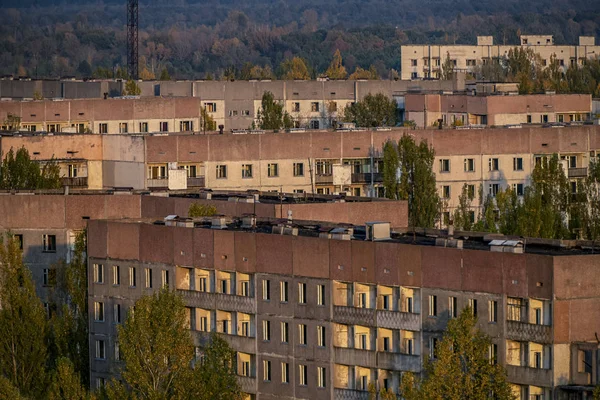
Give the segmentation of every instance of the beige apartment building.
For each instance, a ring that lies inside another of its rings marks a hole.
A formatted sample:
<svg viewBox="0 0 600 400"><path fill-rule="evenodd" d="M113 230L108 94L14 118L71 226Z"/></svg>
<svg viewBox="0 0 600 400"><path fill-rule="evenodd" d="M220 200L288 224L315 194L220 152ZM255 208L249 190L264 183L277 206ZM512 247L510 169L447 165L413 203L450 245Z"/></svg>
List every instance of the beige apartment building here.
<svg viewBox="0 0 600 400"><path fill-rule="evenodd" d="M509 51L517 47L529 48L541 56L543 65L550 63L550 57L554 55L562 67L566 68L577 65L582 65L586 59L600 57L600 46L595 44L595 36L580 36L578 45L555 45L553 35L521 35L519 44L507 45L494 44L492 36L477 36L477 45L407 45L401 46L401 79L440 79L444 62L449 57L453 64L455 71L472 72L475 67L496 62L500 59L507 56Z"/></svg>

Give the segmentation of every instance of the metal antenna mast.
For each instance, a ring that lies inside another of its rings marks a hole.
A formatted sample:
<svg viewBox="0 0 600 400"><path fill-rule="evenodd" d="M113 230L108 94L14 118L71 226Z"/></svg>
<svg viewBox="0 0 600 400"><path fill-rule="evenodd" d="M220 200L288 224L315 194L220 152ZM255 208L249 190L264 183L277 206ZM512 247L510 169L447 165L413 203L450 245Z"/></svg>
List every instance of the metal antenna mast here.
<svg viewBox="0 0 600 400"><path fill-rule="evenodd" d="M139 71L138 66L138 0L127 0L127 52L128 74L130 79L137 80Z"/></svg>

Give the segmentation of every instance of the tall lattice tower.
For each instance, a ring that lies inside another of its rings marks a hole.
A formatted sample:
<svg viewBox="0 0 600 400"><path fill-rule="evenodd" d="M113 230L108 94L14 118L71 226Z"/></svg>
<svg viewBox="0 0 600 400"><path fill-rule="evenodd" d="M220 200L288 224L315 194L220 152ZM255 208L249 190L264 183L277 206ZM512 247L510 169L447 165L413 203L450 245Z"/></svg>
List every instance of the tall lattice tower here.
<svg viewBox="0 0 600 400"><path fill-rule="evenodd" d="M127 52L128 74L131 79L137 80L139 71L138 68L138 0L127 0Z"/></svg>

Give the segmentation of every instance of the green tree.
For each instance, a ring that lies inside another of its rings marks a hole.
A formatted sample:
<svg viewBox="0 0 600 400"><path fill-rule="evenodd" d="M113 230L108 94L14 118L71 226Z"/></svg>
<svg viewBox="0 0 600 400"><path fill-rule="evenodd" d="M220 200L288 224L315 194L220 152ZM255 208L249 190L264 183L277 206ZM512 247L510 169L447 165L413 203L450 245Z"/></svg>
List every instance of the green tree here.
<svg viewBox="0 0 600 400"><path fill-rule="evenodd" d="M504 61L509 80L518 82L519 90L519 94L528 94L543 90L544 82L544 73L543 73L541 56L533 51L531 48L515 47L514 49L510 49Z"/></svg>
<svg viewBox="0 0 600 400"><path fill-rule="evenodd" d="M600 400L600 385L598 385L594 388L593 392L592 397L593 395L593 400Z"/></svg>
<svg viewBox="0 0 600 400"><path fill-rule="evenodd" d="M53 373L47 396L47 400L89 400L93 398L81 383L79 378L79 374L71 362L68 358L61 358L57 360L56 369Z"/></svg>
<svg viewBox="0 0 600 400"><path fill-rule="evenodd" d="M192 203L189 208L188 213L188 217L203 217L212 216L216 215L217 211L216 207L212 205L207 205L199 203Z"/></svg>
<svg viewBox="0 0 600 400"><path fill-rule="evenodd" d="M215 131L217 129L215 120L214 119L207 110L205 105L200 111L200 130L203 132L211 131Z"/></svg>
<svg viewBox="0 0 600 400"><path fill-rule="evenodd" d="M582 191L585 195L586 201L584 211L584 233L587 238L594 241L600 237L600 164L596 161L590 161L588 169L588 175L585 180L582 181Z"/></svg>
<svg viewBox="0 0 600 400"><path fill-rule="evenodd" d="M459 202L457 207L455 210L453 218L453 223L456 229L469 231L473 228L473 223L472 216L474 212L472 209L472 203L475 194L474 191L469 189L471 187L465 183L462 188L461 193L459 196Z"/></svg>
<svg viewBox="0 0 600 400"><path fill-rule="evenodd" d="M396 124L398 110L396 101L387 97L381 93L373 95L369 93L360 101L347 105L344 110L343 117L344 121L349 122L353 122L360 127L370 127L395 126Z"/></svg>
<svg viewBox="0 0 600 400"><path fill-rule="evenodd" d="M511 235L518 234L518 220L520 205L516 192L509 187L506 191L502 189L497 192L495 200L498 212L498 219L497 223L499 232L506 235Z"/></svg>
<svg viewBox="0 0 600 400"><path fill-rule="evenodd" d="M414 380L415 384L411 387L403 385L402 397L407 400L434 400L477 399L514 400L514 396L507 380L505 369L495 360L488 359L489 348L492 343L490 338L476 327L477 320L471 309L465 308L458 318L451 319L444 334L435 349L436 358L432 360L427 360L425 377L420 380Z"/></svg>
<svg viewBox="0 0 600 400"><path fill-rule="evenodd" d="M14 386L12 382L8 379L2 375L0 375L0 399L22 400L26 400L20 393L18 388Z"/></svg>
<svg viewBox="0 0 600 400"><path fill-rule="evenodd" d="M379 76L376 69L372 64L368 70L366 70L357 66L355 70L348 78L348 79L353 80L378 80Z"/></svg>
<svg viewBox="0 0 600 400"><path fill-rule="evenodd" d="M80 75L84 77L88 77L92 76L92 68L88 61L86 60L82 60L79 64L77 71Z"/></svg>
<svg viewBox="0 0 600 400"><path fill-rule="evenodd" d="M346 70L342 63L342 57L339 49L337 49L333 56L333 58L325 74L329 79L339 80L342 79L346 79L348 75Z"/></svg>
<svg viewBox="0 0 600 400"><path fill-rule="evenodd" d="M310 80L310 75L307 67L305 62L302 58L298 57L294 57L291 59L287 59L281 63L280 67L282 72L281 79L288 80Z"/></svg>
<svg viewBox="0 0 600 400"><path fill-rule="evenodd" d="M8 113L6 118L4 120L2 125L6 126L8 131L17 131L21 129L21 117L15 114L9 113Z"/></svg>
<svg viewBox="0 0 600 400"><path fill-rule="evenodd" d="M134 80L130 79L126 82L124 93L123 94L127 96L137 96L141 95L141 89Z"/></svg>
<svg viewBox="0 0 600 400"><path fill-rule="evenodd" d="M455 66L454 64L454 60L450 59L449 51L446 56L446 58L443 64L442 65L442 70L441 79L446 80L452 80L454 77L454 70Z"/></svg>
<svg viewBox="0 0 600 400"><path fill-rule="evenodd" d="M60 175L60 167L52 160L46 163L41 167L37 161L31 159L28 150L24 147L22 147L15 152L13 148L11 148L2 162L0 170L0 188L12 190L54 189L61 188Z"/></svg>
<svg viewBox="0 0 600 400"><path fill-rule="evenodd" d="M171 79L171 77L166 67L162 69L159 80L162 81L170 81Z"/></svg>
<svg viewBox="0 0 600 400"><path fill-rule="evenodd" d="M398 176L397 176L399 165L398 153L395 143L389 140L384 144L383 151L383 161L384 165L383 172L383 182L386 197L390 199L398 199Z"/></svg>
<svg viewBox="0 0 600 400"><path fill-rule="evenodd" d="M0 311L0 373L16 388L24 395L38 398L45 392L46 376L46 361L47 357L46 344L47 323L44 307L36 294L30 271L23 263L22 254L16 239L9 234L0 239L0 302L1 306Z"/></svg>
<svg viewBox="0 0 600 400"><path fill-rule="evenodd" d="M266 90L263 94L261 102L261 107L258 111L257 115L258 125L260 129L271 130L275 130L283 128L290 128L293 126L293 122L289 114L285 111L282 103L278 101L275 101L273 94Z"/></svg>

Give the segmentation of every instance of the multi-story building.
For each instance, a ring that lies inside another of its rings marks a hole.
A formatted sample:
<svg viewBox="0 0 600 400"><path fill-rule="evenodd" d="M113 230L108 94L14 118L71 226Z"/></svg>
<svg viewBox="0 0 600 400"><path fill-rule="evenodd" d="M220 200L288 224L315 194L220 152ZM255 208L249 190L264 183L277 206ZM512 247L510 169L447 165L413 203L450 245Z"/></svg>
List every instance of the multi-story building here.
<svg viewBox="0 0 600 400"><path fill-rule="evenodd" d="M493 43L493 36L477 36L477 45L401 45L401 76L402 80L413 79L439 79L442 75L442 66L448 57L452 63L454 71L472 73L475 68L498 62L503 58L508 56L509 51L517 47L531 49L541 57L543 65L549 65L551 57L556 57L560 66L565 69L571 66L581 66L588 59L600 56L600 46L595 44L595 37L587 36L579 36L579 45L554 45L553 35L521 35L519 44L508 45L504 44L500 45Z"/></svg>
<svg viewBox="0 0 600 400"><path fill-rule="evenodd" d="M478 326L491 337L490 358L506 366L508 379L519 399L584 399L597 382L598 344L595 334L600 328L599 275L593 272L600 258L580 243L527 240L525 248L522 242L471 237L467 240L445 237L441 231L438 238L394 234L390 240L389 223L376 223L361 227L334 227L330 230L311 228L299 221L294 224L281 224L245 219L228 221L221 217L211 221L169 218L162 224L149 220L88 221L89 291L90 332L91 380L100 387L120 366L116 326L124 321L130 308L139 297L167 285L182 296L187 309L189 326L196 344L201 347L210 332L219 332L236 352L238 374L243 391L254 399L367 399L369 384L397 392L403 372L421 373L426 356L435 358L435 348L449 319L469 305L478 316Z"/></svg>

